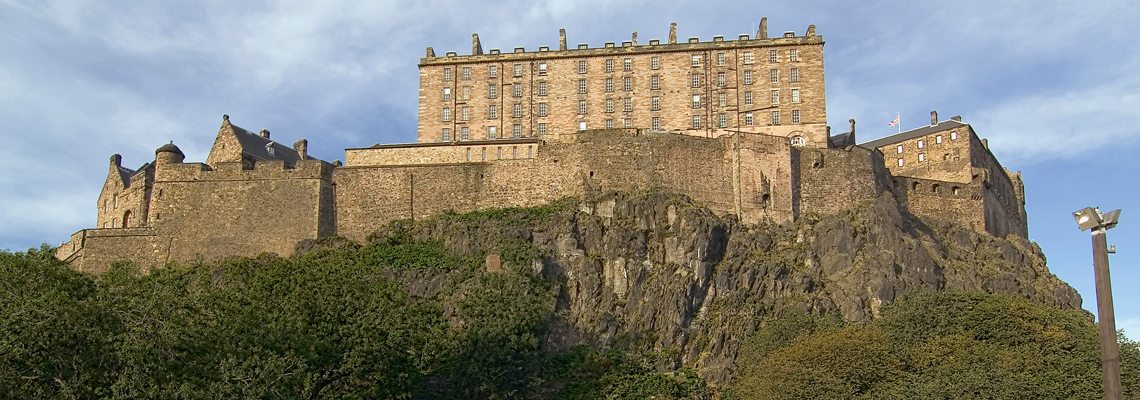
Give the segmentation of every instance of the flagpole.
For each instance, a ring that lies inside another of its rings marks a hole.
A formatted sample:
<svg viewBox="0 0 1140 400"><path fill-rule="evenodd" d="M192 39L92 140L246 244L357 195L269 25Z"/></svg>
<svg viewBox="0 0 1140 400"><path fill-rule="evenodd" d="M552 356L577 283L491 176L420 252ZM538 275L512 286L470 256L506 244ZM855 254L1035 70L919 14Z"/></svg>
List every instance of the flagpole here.
<svg viewBox="0 0 1140 400"><path fill-rule="evenodd" d="M901 133L901 112L896 114L896 121L898 121L900 122L896 124L898 129L898 133Z"/></svg>

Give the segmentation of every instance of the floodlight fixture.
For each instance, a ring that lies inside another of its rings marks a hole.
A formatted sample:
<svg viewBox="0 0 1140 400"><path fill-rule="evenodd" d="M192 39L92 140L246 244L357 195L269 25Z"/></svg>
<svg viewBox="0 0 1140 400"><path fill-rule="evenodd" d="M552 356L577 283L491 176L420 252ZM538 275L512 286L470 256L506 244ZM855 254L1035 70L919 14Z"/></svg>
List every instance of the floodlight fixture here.
<svg viewBox="0 0 1140 400"><path fill-rule="evenodd" d="M1084 231L1097 227L1101 225L1101 216L1098 208L1087 207L1073 213L1074 218L1082 231Z"/></svg>
<svg viewBox="0 0 1140 400"><path fill-rule="evenodd" d="M1102 219L1102 223L1105 229L1111 229L1115 227L1118 222L1121 209L1117 209L1104 214L1103 213Z"/></svg>
<svg viewBox="0 0 1140 400"><path fill-rule="evenodd" d="M1104 214L1098 208L1088 207L1072 213L1081 231L1092 230L1092 238L1098 314L1098 334L1101 344L1101 358L1105 398L1109 400L1122 399L1122 385L1121 381L1119 351L1117 341L1109 268L1108 254L1116 252L1115 246L1108 250L1106 235L1106 231L1117 226L1121 210L1117 209Z"/></svg>

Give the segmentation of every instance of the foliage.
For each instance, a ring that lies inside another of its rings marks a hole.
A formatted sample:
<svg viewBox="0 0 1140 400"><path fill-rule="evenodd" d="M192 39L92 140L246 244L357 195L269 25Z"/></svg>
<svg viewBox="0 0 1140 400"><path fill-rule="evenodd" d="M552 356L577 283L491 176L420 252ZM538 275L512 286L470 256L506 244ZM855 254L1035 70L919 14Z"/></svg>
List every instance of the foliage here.
<svg viewBox="0 0 1140 400"><path fill-rule="evenodd" d="M943 292L913 291L884 309L882 317L868 324L857 324L839 328L826 317L789 315L757 331L742 348L737 361L739 375L729 398L966 399L1043 399L1100 397L1101 381L1097 332L1082 310L1063 310L1035 303L1014 295L948 291ZM1140 363L1140 354L1134 342L1121 338L1121 350L1127 391L1137 391L1136 379L1128 374Z"/></svg>
<svg viewBox="0 0 1140 400"><path fill-rule="evenodd" d="M579 346L570 353L552 358L547 364L547 378L556 381L565 382L566 386L560 392L558 398L567 400L588 399L691 399L708 397L709 390L693 369L684 368L663 372L655 370L651 365L674 360L672 355L660 353L647 355L638 361L632 353L613 349L603 352L592 349L587 346Z"/></svg>

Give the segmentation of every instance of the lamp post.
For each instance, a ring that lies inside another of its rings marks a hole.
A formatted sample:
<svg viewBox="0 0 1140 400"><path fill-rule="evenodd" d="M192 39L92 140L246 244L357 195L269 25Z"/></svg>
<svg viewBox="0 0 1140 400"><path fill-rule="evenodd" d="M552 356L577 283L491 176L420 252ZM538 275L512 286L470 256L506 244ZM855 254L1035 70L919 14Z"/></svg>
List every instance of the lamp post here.
<svg viewBox="0 0 1140 400"><path fill-rule="evenodd" d="M1110 280L1106 231L1117 225L1120 208L1102 215L1099 208L1090 207L1072 213L1082 231L1091 229L1094 258L1095 279L1099 320L1098 324L1103 374L1105 400L1122 400L1122 388L1120 372L1120 365ZM1115 253L1115 245L1111 251Z"/></svg>

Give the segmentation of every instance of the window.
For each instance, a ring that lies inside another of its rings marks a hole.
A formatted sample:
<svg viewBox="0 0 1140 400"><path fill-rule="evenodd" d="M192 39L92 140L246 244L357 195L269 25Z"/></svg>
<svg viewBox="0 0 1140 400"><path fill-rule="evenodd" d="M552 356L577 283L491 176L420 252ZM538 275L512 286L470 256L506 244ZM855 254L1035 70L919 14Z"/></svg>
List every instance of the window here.
<svg viewBox="0 0 1140 400"><path fill-rule="evenodd" d="M614 127L614 120L612 119L606 119L605 122L605 128L608 129L613 129Z"/></svg>
<svg viewBox="0 0 1140 400"><path fill-rule="evenodd" d="M717 77L717 84L720 88L726 86L726 74L723 72L718 72Z"/></svg>
<svg viewBox="0 0 1140 400"><path fill-rule="evenodd" d="M718 93L718 106L721 107L725 107L727 103L726 98L726 94L724 93Z"/></svg>
<svg viewBox="0 0 1140 400"><path fill-rule="evenodd" d="M447 122L451 121L451 109L446 107L442 109L441 113L441 117L443 122Z"/></svg>
<svg viewBox="0 0 1140 400"><path fill-rule="evenodd" d="M470 80L471 72L469 67L463 67L462 70L462 80Z"/></svg>
<svg viewBox="0 0 1140 400"><path fill-rule="evenodd" d="M488 107L487 118L490 119L494 119L498 118L497 105L489 105Z"/></svg>
<svg viewBox="0 0 1140 400"><path fill-rule="evenodd" d="M779 74L777 69L771 69L770 72L770 83L778 83L779 81Z"/></svg>
<svg viewBox="0 0 1140 400"><path fill-rule="evenodd" d="M918 140L917 145L918 149L919 147L920 149L925 147L925 141L923 140Z"/></svg>
<svg viewBox="0 0 1140 400"><path fill-rule="evenodd" d="M497 85L495 84L489 84L488 87L488 97L489 99L493 99L497 98Z"/></svg>
<svg viewBox="0 0 1140 400"><path fill-rule="evenodd" d="M798 50L796 49L790 49L788 53L788 57L789 61L794 62L795 62L799 61L798 56Z"/></svg>
<svg viewBox="0 0 1140 400"><path fill-rule="evenodd" d="M493 126L489 126L487 129L487 138L490 139L496 139L497 137L497 127Z"/></svg>
<svg viewBox="0 0 1140 400"><path fill-rule="evenodd" d="M660 76L656 75L652 75L650 78L650 89L653 90L659 90L660 88Z"/></svg>
<svg viewBox="0 0 1140 400"><path fill-rule="evenodd" d="M752 71L750 70L745 70L743 74L743 81L745 85L751 85L753 82Z"/></svg>
<svg viewBox="0 0 1140 400"><path fill-rule="evenodd" d="M451 100L451 88L444 88L442 91L442 101L446 102Z"/></svg>
<svg viewBox="0 0 1140 400"><path fill-rule="evenodd" d="M752 53L750 51L742 53L743 60L743 64L749 65L752 64Z"/></svg>
<svg viewBox="0 0 1140 400"><path fill-rule="evenodd" d="M660 117L651 117L651 129L654 130L659 130L661 129L660 122Z"/></svg>
<svg viewBox="0 0 1140 400"><path fill-rule="evenodd" d="M752 113L746 113L744 117L744 125L747 126L752 126L754 123L754 118Z"/></svg>
<svg viewBox="0 0 1140 400"><path fill-rule="evenodd" d="M482 160L486 160L486 152L487 152L485 147L484 146L481 150L481 154Z"/></svg>
<svg viewBox="0 0 1140 400"><path fill-rule="evenodd" d="M463 106L461 109L461 120L464 121L469 121L470 119L470 107L468 106Z"/></svg>
<svg viewBox="0 0 1140 400"><path fill-rule="evenodd" d="M608 77L606 78L605 79L605 91L608 93L612 93L614 88L613 87L613 79L612 77Z"/></svg>
<svg viewBox="0 0 1140 400"><path fill-rule="evenodd" d="M632 118L625 118L623 121L623 127L626 128L632 128L633 126Z"/></svg>
<svg viewBox="0 0 1140 400"><path fill-rule="evenodd" d="M470 135L469 128L467 127L462 127L461 130L461 140L465 141L470 140Z"/></svg>
<svg viewBox="0 0 1140 400"><path fill-rule="evenodd" d="M578 72L579 74L583 74L587 73L587 61L583 60L579 60L581 61L578 61Z"/></svg>
<svg viewBox="0 0 1140 400"><path fill-rule="evenodd" d="M518 157L518 153L517 148L516 146L512 146L512 158L516 158Z"/></svg>
<svg viewBox="0 0 1140 400"><path fill-rule="evenodd" d="M587 112L587 101L585 100L579 100L578 103L578 114L586 114Z"/></svg>
<svg viewBox="0 0 1140 400"><path fill-rule="evenodd" d="M805 144L805 140L800 136L793 136L791 139L791 145L796 146L802 146Z"/></svg>
<svg viewBox="0 0 1140 400"><path fill-rule="evenodd" d="M696 88L700 88L701 74L697 73L693 73L695 74L691 74L691 87Z"/></svg>
<svg viewBox="0 0 1140 400"><path fill-rule="evenodd" d="M771 90L770 93L770 103L774 105L779 104L779 91L777 90Z"/></svg>
<svg viewBox="0 0 1140 400"><path fill-rule="evenodd" d="M776 50L770 50L769 53L769 62L772 63L777 63L778 61L778 51Z"/></svg>
<svg viewBox="0 0 1140 400"><path fill-rule="evenodd" d="M693 115L691 119L691 125L692 129L701 129L701 116L699 115Z"/></svg>
<svg viewBox="0 0 1140 400"><path fill-rule="evenodd" d="M516 103L513 105L512 112L512 116L515 118L521 118L522 116L522 104L520 103Z"/></svg>
<svg viewBox="0 0 1140 400"><path fill-rule="evenodd" d="M744 94L744 101L745 105L753 105L753 92L751 91L746 91Z"/></svg>
<svg viewBox="0 0 1140 400"><path fill-rule="evenodd" d="M899 167L904 166L904 159L900 158L897 161Z"/></svg>
<svg viewBox="0 0 1140 400"><path fill-rule="evenodd" d="M527 150L528 150L527 157L533 157L533 147L529 146L528 145Z"/></svg>
<svg viewBox="0 0 1140 400"><path fill-rule="evenodd" d="M539 71L539 75L546 75L547 73L547 64L545 63L539 63L538 67Z"/></svg>
<svg viewBox="0 0 1140 400"><path fill-rule="evenodd" d="M614 108L613 99L611 98L607 98L604 103L605 113L610 113L614 112Z"/></svg>
<svg viewBox="0 0 1140 400"><path fill-rule="evenodd" d="M792 123L795 124L800 124L801 122L801 117L800 110L792 110Z"/></svg>
<svg viewBox="0 0 1140 400"><path fill-rule="evenodd" d="M543 122L542 123L538 123L538 135L543 136L547 134L547 123Z"/></svg>
<svg viewBox="0 0 1140 400"><path fill-rule="evenodd" d="M798 82L800 81L799 76L799 68L791 68L790 71L789 81L792 82Z"/></svg>
<svg viewBox="0 0 1140 400"><path fill-rule="evenodd" d="M578 130L580 131L585 130L587 129L587 125L586 121L578 121Z"/></svg>
<svg viewBox="0 0 1140 400"><path fill-rule="evenodd" d="M718 52L716 56L717 60L717 66L724 66L725 64L725 53L721 52L719 54Z"/></svg>
<svg viewBox="0 0 1140 400"><path fill-rule="evenodd" d="M942 140L942 135L937 135L936 138L936 143L942 143L943 139Z"/></svg>
<svg viewBox="0 0 1140 400"><path fill-rule="evenodd" d="M779 111L771 111L770 116L772 125L779 125L780 123L780 116Z"/></svg>
<svg viewBox="0 0 1140 400"><path fill-rule="evenodd" d="M659 56L651 56L650 66L652 70L656 70L660 68L660 61Z"/></svg>
<svg viewBox="0 0 1140 400"><path fill-rule="evenodd" d="M581 94L586 94L587 92L586 79L580 79L579 78L577 88L578 86L578 93Z"/></svg>
<svg viewBox="0 0 1140 400"><path fill-rule="evenodd" d="M543 81L539 81L538 84L537 95L540 96L546 96L547 94L547 82Z"/></svg>
<svg viewBox="0 0 1140 400"><path fill-rule="evenodd" d="M470 99L471 97L471 90L470 86L465 86L461 87L460 99L465 101Z"/></svg>
<svg viewBox="0 0 1140 400"><path fill-rule="evenodd" d="M441 137L442 141L451 141L451 129L449 128L443 128L442 131Z"/></svg>
<svg viewBox="0 0 1140 400"><path fill-rule="evenodd" d="M497 66L493 65L488 67L488 78L496 78L497 76Z"/></svg>
<svg viewBox="0 0 1140 400"><path fill-rule="evenodd" d="M957 131L953 131L952 133L951 131L951 140L956 140L958 137L958 133Z"/></svg>
<svg viewBox="0 0 1140 400"><path fill-rule="evenodd" d="M800 89L796 88L792 88L794 89L791 89L791 102L794 103L799 103L800 101Z"/></svg>
<svg viewBox="0 0 1140 400"><path fill-rule="evenodd" d="M612 73L613 71L613 59L609 59L605 60L605 65L604 69L606 73Z"/></svg>
<svg viewBox="0 0 1140 400"><path fill-rule="evenodd" d="M626 76L627 77L623 77L623 91L628 92L632 90L632 77Z"/></svg>
<svg viewBox="0 0 1140 400"><path fill-rule="evenodd" d="M904 146L902 145L898 145L897 148L897 152L898 154L902 154L904 150Z"/></svg>
<svg viewBox="0 0 1140 400"><path fill-rule="evenodd" d="M659 111L660 109L660 97L658 96L655 96L651 97L651 110L654 111Z"/></svg>
<svg viewBox="0 0 1140 400"><path fill-rule="evenodd" d="M623 71L628 72L632 71L632 62L631 58L625 58L623 62Z"/></svg>
<svg viewBox="0 0 1140 400"><path fill-rule="evenodd" d="M522 64L514 64L513 67L513 76L516 77L521 77L522 75L523 68Z"/></svg>
<svg viewBox="0 0 1140 400"><path fill-rule="evenodd" d="M699 55L692 55L691 58L691 66L694 67L698 67L700 66L701 56Z"/></svg>
<svg viewBox="0 0 1140 400"><path fill-rule="evenodd" d="M623 111L626 112L632 112L632 98L628 97L624 98L623 99Z"/></svg>
<svg viewBox="0 0 1140 400"><path fill-rule="evenodd" d="M701 102L701 97L698 93L698 95L692 95L692 100L691 105L692 103L692 108L700 108Z"/></svg>
<svg viewBox="0 0 1140 400"><path fill-rule="evenodd" d="M444 68L443 73L443 81L447 82L452 80L452 69L450 68Z"/></svg>
<svg viewBox="0 0 1140 400"><path fill-rule="evenodd" d="M538 103L538 116L541 117L546 117L547 115L547 103Z"/></svg>
<svg viewBox="0 0 1140 400"><path fill-rule="evenodd" d="M512 86L512 95L517 98L522 96L522 84L520 83L513 83Z"/></svg>
<svg viewBox="0 0 1140 400"><path fill-rule="evenodd" d="M925 155L924 153L920 153L918 156L918 161L921 162L925 161Z"/></svg>
<svg viewBox="0 0 1140 400"><path fill-rule="evenodd" d="M721 113L717 115L718 127L721 128L725 128L727 125L727 119L726 114L722 113Z"/></svg>
<svg viewBox="0 0 1140 400"><path fill-rule="evenodd" d="M515 138L520 138L521 136L521 124L513 124L512 127L512 137Z"/></svg>

